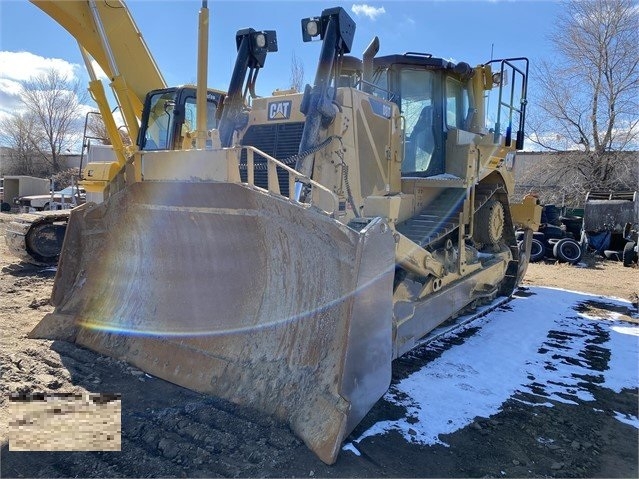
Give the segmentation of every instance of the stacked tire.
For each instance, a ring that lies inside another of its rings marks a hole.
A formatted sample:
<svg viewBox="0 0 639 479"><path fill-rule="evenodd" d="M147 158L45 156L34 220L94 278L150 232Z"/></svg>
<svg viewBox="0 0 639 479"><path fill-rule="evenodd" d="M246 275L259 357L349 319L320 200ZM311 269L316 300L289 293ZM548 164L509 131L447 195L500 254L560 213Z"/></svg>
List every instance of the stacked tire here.
<svg viewBox="0 0 639 479"><path fill-rule="evenodd" d="M563 238L554 243L553 250L553 255L558 261L573 264L578 263L582 257L582 250L580 244L572 238Z"/></svg>
<svg viewBox="0 0 639 479"><path fill-rule="evenodd" d="M530 255L530 262L538 262L547 257L556 259L561 262L572 264L576 264L581 260L583 253L581 246L575 239L565 236L561 228L555 227L550 228L546 227L544 232L534 232L533 236ZM523 232L518 232L516 235L518 242L523 236Z"/></svg>
<svg viewBox="0 0 639 479"><path fill-rule="evenodd" d="M637 249L636 245L634 241L628 241L624 247L622 258L624 267L630 267L633 263L637 262Z"/></svg>
<svg viewBox="0 0 639 479"><path fill-rule="evenodd" d="M533 235L530 257L530 262L536 262L540 261L545 258L546 253L545 238L543 233L535 232Z"/></svg>

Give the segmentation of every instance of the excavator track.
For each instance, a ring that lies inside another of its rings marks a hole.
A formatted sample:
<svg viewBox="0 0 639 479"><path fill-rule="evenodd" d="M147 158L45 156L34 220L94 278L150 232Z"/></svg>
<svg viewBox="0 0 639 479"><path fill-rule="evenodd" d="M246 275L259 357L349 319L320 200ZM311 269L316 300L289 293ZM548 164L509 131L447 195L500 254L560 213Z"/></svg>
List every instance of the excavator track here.
<svg viewBox="0 0 639 479"><path fill-rule="evenodd" d="M62 247L71 210L60 210L18 214L8 225L6 231L6 242L12 254L26 262L38 265L48 265L57 264Z"/></svg>

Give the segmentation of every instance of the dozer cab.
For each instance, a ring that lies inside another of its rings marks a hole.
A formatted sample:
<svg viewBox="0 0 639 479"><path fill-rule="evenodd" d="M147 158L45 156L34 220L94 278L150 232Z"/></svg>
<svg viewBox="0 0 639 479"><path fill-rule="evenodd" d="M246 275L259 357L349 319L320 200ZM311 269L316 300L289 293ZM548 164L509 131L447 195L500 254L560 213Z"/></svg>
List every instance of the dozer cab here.
<svg viewBox="0 0 639 479"><path fill-rule="evenodd" d="M349 56L356 25L342 7L302 20L303 41L322 40L315 82L303 92L251 99L249 111L242 106L267 52L276 49L268 32L238 31L238 59L216 132L209 133L210 144L179 151L163 149L161 131L173 131L168 116L186 109L178 94L168 100L153 93L147 100L136 151L123 170L123 186L98 205L87 204L72 211L51 299L56 308L31 332L31 337L65 339L101 353L124 359L149 373L175 383L258 409L287 421L295 433L327 464L336 461L342 441L390 386L392 360L407 351L438 324L498 295L509 296L525 271L532 233L517 244L507 195L514 185L509 169L515 150L522 148L526 98L527 59L493 61L476 67L415 53L377 57L378 39L372 42L361 60ZM499 97L492 129L486 127L485 92L495 87Z"/></svg>

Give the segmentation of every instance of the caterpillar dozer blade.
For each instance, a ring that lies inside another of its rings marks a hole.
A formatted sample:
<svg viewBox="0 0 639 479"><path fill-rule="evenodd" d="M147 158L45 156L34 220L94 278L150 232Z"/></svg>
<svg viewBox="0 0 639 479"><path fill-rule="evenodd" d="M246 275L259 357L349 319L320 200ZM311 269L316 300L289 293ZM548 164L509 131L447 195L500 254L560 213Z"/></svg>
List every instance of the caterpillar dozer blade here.
<svg viewBox="0 0 639 479"><path fill-rule="evenodd" d="M391 334L394 239L385 222L376 220L359 232L310 207L295 203L251 186L231 183L140 182L118 192L101 205L87 204L72 211L52 297L55 308L31 333L31 337L66 340L128 362L156 376L194 390L207 393L264 411L289 422L292 429L325 463L335 462L342 440L386 391L391 377Z"/></svg>

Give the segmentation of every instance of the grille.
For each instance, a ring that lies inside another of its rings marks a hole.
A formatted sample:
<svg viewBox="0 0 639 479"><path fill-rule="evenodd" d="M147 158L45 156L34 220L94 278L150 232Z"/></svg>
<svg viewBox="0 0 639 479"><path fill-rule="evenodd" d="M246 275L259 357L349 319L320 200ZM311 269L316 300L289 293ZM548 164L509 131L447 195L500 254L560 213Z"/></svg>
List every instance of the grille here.
<svg viewBox="0 0 639 479"><path fill-rule="evenodd" d="M256 147L267 154L281 161L297 154L301 140L304 126L304 122L282 123L250 126L243 138L242 144ZM254 182L256 186L267 188L267 180L266 159L255 154L254 159ZM277 168L277 174L282 195L288 196L289 192L288 183L288 173L281 168ZM247 182L246 162L246 151L243 151L240 161L240 169L241 181ZM295 167L294 164L288 166Z"/></svg>

